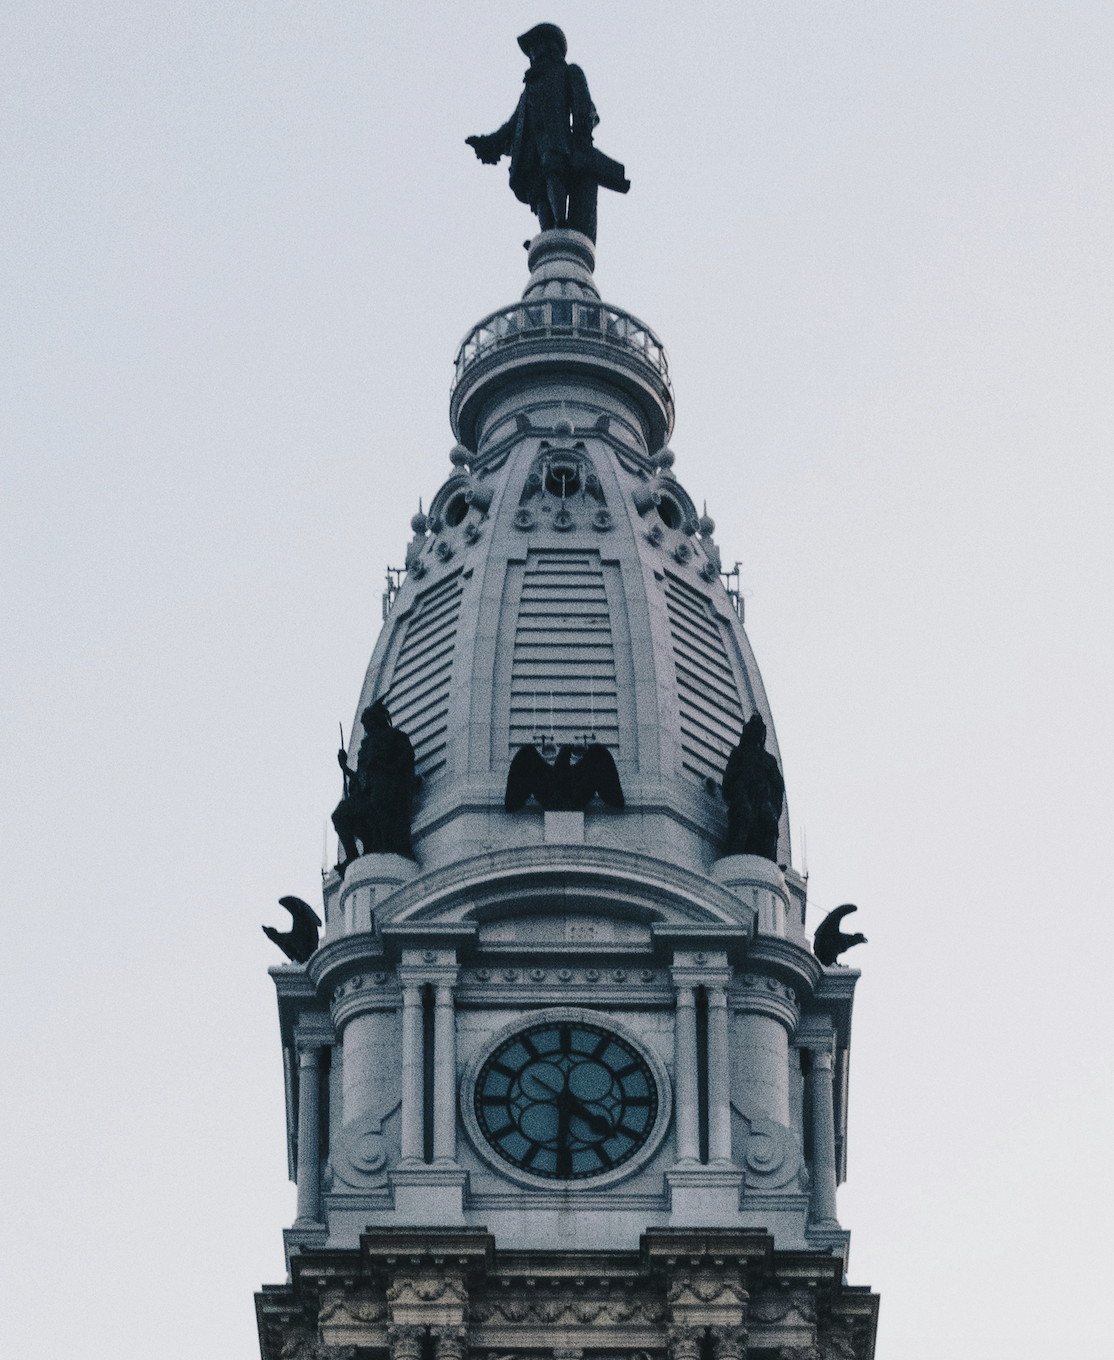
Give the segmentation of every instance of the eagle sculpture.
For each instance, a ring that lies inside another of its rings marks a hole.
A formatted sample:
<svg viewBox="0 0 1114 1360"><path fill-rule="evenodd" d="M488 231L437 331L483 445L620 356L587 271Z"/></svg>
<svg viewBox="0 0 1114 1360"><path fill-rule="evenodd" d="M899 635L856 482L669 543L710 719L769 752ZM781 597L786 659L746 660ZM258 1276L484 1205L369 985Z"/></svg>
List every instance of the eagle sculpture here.
<svg viewBox="0 0 1114 1360"><path fill-rule="evenodd" d="M286 908L292 918L292 930L283 933L267 925L262 927L264 933L295 963L305 963L318 947L320 919L308 904L296 896L287 896L279 899L279 904Z"/></svg>
<svg viewBox="0 0 1114 1360"><path fill-rule="evenodd" d="M596 795L613 808L624 809L625 803L615 762L609 750L601 744L592 744L584 748L563 744L551 765L534 746L522 746L512 760L506 785L505 808L507 812L519 811L533 796L546 811L583 811ZM580 758L573 764L573 755L582 751Z"/></svg>
<svg viewBox="0 0 1114 1360"><path fill-rule="evenodd" d="M839 955L856 945L867 942L867 938L862 933L846 934L840 931L840 923L844 917L857 910L855 904L844 904L831 911L822 922L815 933L813 947L815 955L824 966L830 966L836 963Z"/></svg>

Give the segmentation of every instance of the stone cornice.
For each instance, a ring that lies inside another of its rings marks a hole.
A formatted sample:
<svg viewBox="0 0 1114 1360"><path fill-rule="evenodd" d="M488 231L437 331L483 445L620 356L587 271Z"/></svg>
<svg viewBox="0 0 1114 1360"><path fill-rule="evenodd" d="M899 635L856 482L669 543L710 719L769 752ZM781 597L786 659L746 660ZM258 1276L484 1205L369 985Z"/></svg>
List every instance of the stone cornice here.
<svg viewBox="0 0 1114 1360"><path fill-rule="evenodd" d="M813 997L823 972L822 967L810 950L789 940L764 934L758 936L750 943L747 953L747 969L752 972L766 974L779 978L793 987L799 997Z"/></svg>
<svg viewBox="0 0 1114 1360"><path fill-rule="evenodd" d="M387 1325L403 1320L397 1309L430 1320L448 1310L467 1318L464 1339L480 1348L552 1350L556 1347L628 1352L635 1344L656 1353L665 1350L673 1333L723 1324L730 1309L744 1322L752 1349L777 1354L782 1348L872 1360L879 1298L866 1289L843 1284L847 1235L841 1231L811 1229L809 1250L775 1251L773 1236L761 1229L651 1229L642 1237L639 1251L497 1251L493 1237L481 1228L367 1230L356 1250L325 1249L307 1237L291 1259L288 1285L266 1288L255 1297L263 1360L281 1360L290 1340L383 1349L388 1343Z"/></svg>
<svg viewBox="0 0 1114 1360"><path fill-rule="evenodd" d="M323 943L311 957L306 966L306 972L314 988L320 991L324 985L330 991L346 976L363 968L384 967L383 947L375 932L357 932Z"/></svg>

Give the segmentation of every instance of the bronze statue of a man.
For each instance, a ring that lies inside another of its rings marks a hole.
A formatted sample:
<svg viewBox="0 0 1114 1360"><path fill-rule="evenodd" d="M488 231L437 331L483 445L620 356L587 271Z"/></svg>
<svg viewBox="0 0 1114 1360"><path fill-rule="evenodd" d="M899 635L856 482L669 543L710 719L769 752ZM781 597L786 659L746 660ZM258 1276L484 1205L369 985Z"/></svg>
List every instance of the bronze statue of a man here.
<svg viewBox="0 0 1114 1360"><path fill-rule="evenodd" d="M598 185L625 193L630 188L622 165L593 148L593 131L599 120L581 67L566 62L567 43L562 31L555 24L541 23L519 37L518 43L531 62L524 78L525 87L513 116L494 133L465 139L482 162L495 165L503 155L510 155L510 186L518 199L533 208L542 230L568 227L596 240Z"/></svg>
<svg viewBox="0 0 1114 1360"><path fill-rule="evenodd" d="M345 795L331 816L346 858L337 866L342 878L350 862L361 854L357 841L362 845L362 853L392 853L413 858L410 836L412 802L417 785L413 747L407 735L393 727L386 704L382 699L362 711L361 722L365 732L358 753L356 771L349 770L345 748L338 750L338 760L345 777Z"/></svg>
<svg viewBox="0 0 1114 1360"><path fill-rule="evenodd" d="M728 807L728 829L724 854L751 854L776 862L780 819L784 800L784 782L776 758L765 749L766 727L761 715L755 713L744 726L740 741L728 758L722 783L722 791Z"/></svg>

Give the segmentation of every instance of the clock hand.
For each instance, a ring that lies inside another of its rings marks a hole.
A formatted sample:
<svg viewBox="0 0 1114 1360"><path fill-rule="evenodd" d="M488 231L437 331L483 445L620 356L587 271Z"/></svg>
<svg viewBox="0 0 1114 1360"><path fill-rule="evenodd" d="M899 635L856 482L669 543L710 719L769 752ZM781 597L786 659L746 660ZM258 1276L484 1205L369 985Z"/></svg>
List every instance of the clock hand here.
<svg viewBox="0 0 1114 1360"><path fill-rule="evenodd" d="M526 1089L526 1078L533 1082L549 1095L558 1095L563 1088L564 1081L563 1074L549 1065L535 1064L523 1074L523 1090L529 1097L529 1093ZM554 1074L559 1084L552 1085L543 1079L542 1073L548 1070Z"/></svg>
<svg viewBox="0 0 1114 1360"><path fill-rule="evenodd" d="M610 1135L613 1131L611 1123L605 1117L595 1114L583 1103L570 1093L569 1098L572 1108L572 1113L588 1127L591 1132L602 1137Z"/></svg>
<svg viewBox="0 0 1114 1360"><path fill-rule="evenodd" d="M556 1171L558 1176L569 1176L572 1170L572 1157L569 1142L571 1111L571 1096L565 1088L556 1094L557 1122L556 1151Z"/></svg>

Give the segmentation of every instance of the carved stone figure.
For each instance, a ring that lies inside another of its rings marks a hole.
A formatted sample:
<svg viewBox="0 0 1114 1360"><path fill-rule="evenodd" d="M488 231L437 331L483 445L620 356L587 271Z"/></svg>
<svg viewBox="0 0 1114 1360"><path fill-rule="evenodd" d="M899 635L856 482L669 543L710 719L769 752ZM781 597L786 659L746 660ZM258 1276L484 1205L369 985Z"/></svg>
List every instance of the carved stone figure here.
<svg viewBox="0 0 1114 1360"><path fill-rule="evenodd" d="M728 829L724 854L751 854L776 862L779 824L784 800L784 783L776 758L765 749L766 727L761 715L755 713L745 724L740 741L728 758L722 783L722 791L728 806Z"/></svg>
<svg viewBox="0 0 1114 1360"><path fill-rule="evenodd" d="M505 809L509 812L520 810L533 796L546 811L583 811L597 794L609 805L618 809L624 808L625 802L613 756L605 746L593 743L585 749L576 764L572 764L572 757L577 748L567 744L561 747L552 766L533 746L521 747L511 762L505 794Z"/></svg>
<svg viewBox="0 0 1114 1360"><path fill-rule="evenodd" d="M822 922L815 933L813 946L815 955L823 965L828 966L835 964L840 954L854 946L867 942L867 937L861 933L847 934L840 931L840 924L843 918L857 910L855 904L844 904L831 911Z"/></svg>
<svg viewBox="0 0 1114 1360"><path fill-rule="evenodd" d="M284 934L267 925L262 927L264 933L295 963L305 963L318 947L320 919L309 905L296 896L287 896L279 899L279 904L287 909L292 918L292 929Z"/></svg>
<svg viewBox="0 0 1114 1360"><path fill-rule="evenodd" d="M513 116L493 134L470 136L465 140L484 164L496 164L503 155L510 155L510 185L517 198L530 206L537 216L542 230L570 227L595 241L598 185L623 193L630 189L623 166L593 147L593 131L599 120L581 67L566 62L567 43L562 31L555 24L541 23L519 37L518 43L531 62L524 78L525 87Z"/></svg>
<svg viewBox="0 0 1114 1360"><path fill-rule="evenodd" d="M391 853L414 858L410 840L410 825L413 799L418 782L413 747L406 734L392 727L386 703L381 699L364 710L361 720L365 733L358 752L356 771L349 770L346 750L338 750L338 760L345 777L345 794L332 815L332 820L346 856L337 867L342 877L350 862L363 853Z"/></svg>

